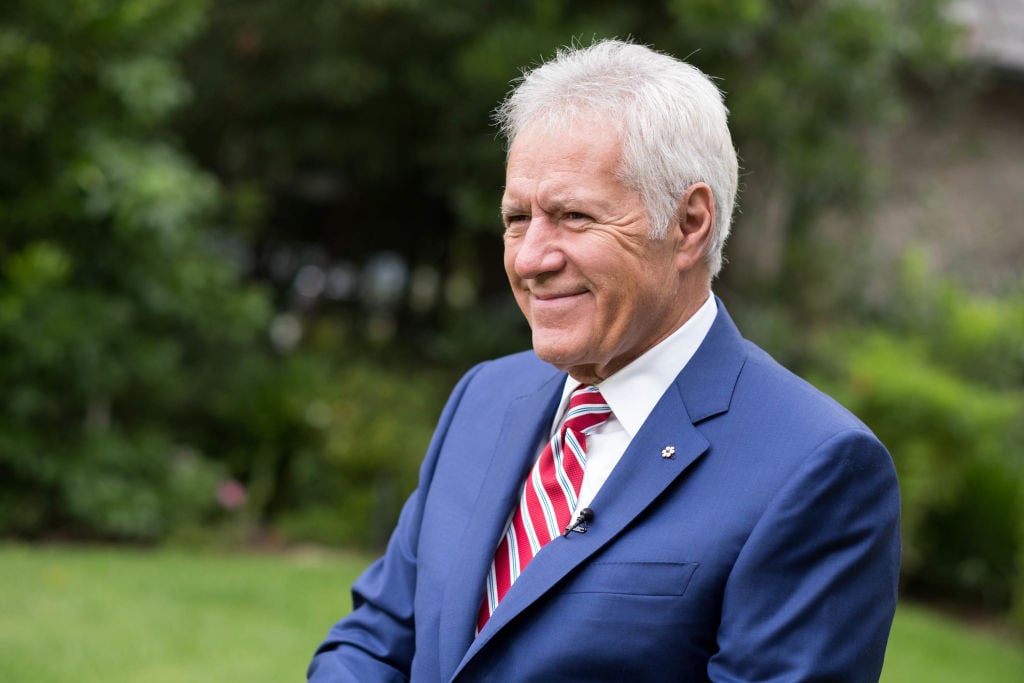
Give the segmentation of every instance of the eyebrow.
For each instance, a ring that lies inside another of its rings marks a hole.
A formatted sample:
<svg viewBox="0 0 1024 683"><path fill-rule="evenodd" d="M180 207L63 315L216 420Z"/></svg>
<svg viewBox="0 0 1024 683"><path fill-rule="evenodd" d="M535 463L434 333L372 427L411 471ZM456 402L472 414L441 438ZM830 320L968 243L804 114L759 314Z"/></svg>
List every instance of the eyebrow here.
<svg viewBox="0 0 1024 683"><path fill-rule="evenodd" d="M563 194L552 198L547 202L547 206L542 206L541 210L548 214L556 214L570 210L573 206L582 202L586 201L573 194ZM526 212L530 210L529 208L522 208L522 205L515 201L500 205L500 212L502 216L506 216L512 213Z"/></svg>

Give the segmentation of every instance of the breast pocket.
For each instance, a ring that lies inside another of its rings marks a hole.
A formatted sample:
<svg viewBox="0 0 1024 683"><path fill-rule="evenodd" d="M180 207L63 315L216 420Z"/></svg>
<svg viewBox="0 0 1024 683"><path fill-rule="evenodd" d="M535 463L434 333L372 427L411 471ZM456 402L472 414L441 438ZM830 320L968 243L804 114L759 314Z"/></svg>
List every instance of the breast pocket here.
<svg viewBox="0 0 1024 683"><path fill-rule="evenodd" d="M683 596L697 568L700 563L650 562L627 562L597 561L588 564L576 572L564 590L564 594L581 594L586 593L649 596Z"/></svg>

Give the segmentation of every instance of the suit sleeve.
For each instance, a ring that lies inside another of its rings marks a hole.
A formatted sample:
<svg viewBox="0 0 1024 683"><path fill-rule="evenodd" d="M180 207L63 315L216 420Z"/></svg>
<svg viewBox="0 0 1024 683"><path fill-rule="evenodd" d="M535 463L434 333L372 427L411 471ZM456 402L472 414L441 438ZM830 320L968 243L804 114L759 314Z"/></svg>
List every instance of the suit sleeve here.
<svg viewBox="0 0 1024 683"><path fill-rule="evenodd" d="M872 434L855 430L838 434L819 447L776 495L752 531L727 580L718 635L719 651L712 657L707 670L712 681L816 681L855 682L878 681L896 603L900 553L899 526L899 497L895 471L889 454Z"/></svg>
<svg viewBox="0 0 1024 683"><path fill-rule="evenodd" d="M353 611L335 624L316 651L307 671L307 679L314 683L349 683L407 681L415 648L415 622L413 610L417 571L417 551L423 503L449 426L467 386L481 365L465 375L455 388L441 416L421 468L418 488L406 502L384 554L359 577L352 587Z"/></svg>

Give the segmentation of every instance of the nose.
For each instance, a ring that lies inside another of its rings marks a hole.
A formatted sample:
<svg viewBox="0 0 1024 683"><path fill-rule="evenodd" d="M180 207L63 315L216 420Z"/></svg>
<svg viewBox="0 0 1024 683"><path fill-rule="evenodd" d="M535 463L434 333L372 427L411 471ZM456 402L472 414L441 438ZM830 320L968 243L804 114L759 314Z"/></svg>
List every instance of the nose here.
<svg viewBox="0 0 1024 683"><path fill-rule="evenodd" d="M513 263L516 274L522 279L533 279L545 274L559 271L565 264L565 256L559 243L557 226L544 214L533 217L524 235L511 248L515 250Z"/></svg>

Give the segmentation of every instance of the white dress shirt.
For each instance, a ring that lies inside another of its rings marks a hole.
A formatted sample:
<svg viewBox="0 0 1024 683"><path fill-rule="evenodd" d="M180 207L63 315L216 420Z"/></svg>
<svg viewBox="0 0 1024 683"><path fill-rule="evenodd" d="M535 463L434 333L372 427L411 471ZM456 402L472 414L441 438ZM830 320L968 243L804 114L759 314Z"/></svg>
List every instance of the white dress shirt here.
<svg viewBox="0 0 1024 683"><path fill-rule="evenodd" d="M717 315L717 306L713 296L709 296L699 310L672 334L629 364L596 385L612 411L611 417L587 436L586 467L576 510L588 507L661 397L692 357L708 333ZM571 394L581 383L570 376L566 379L561 402L552 424L550 437L560 425Z"/></svg>

